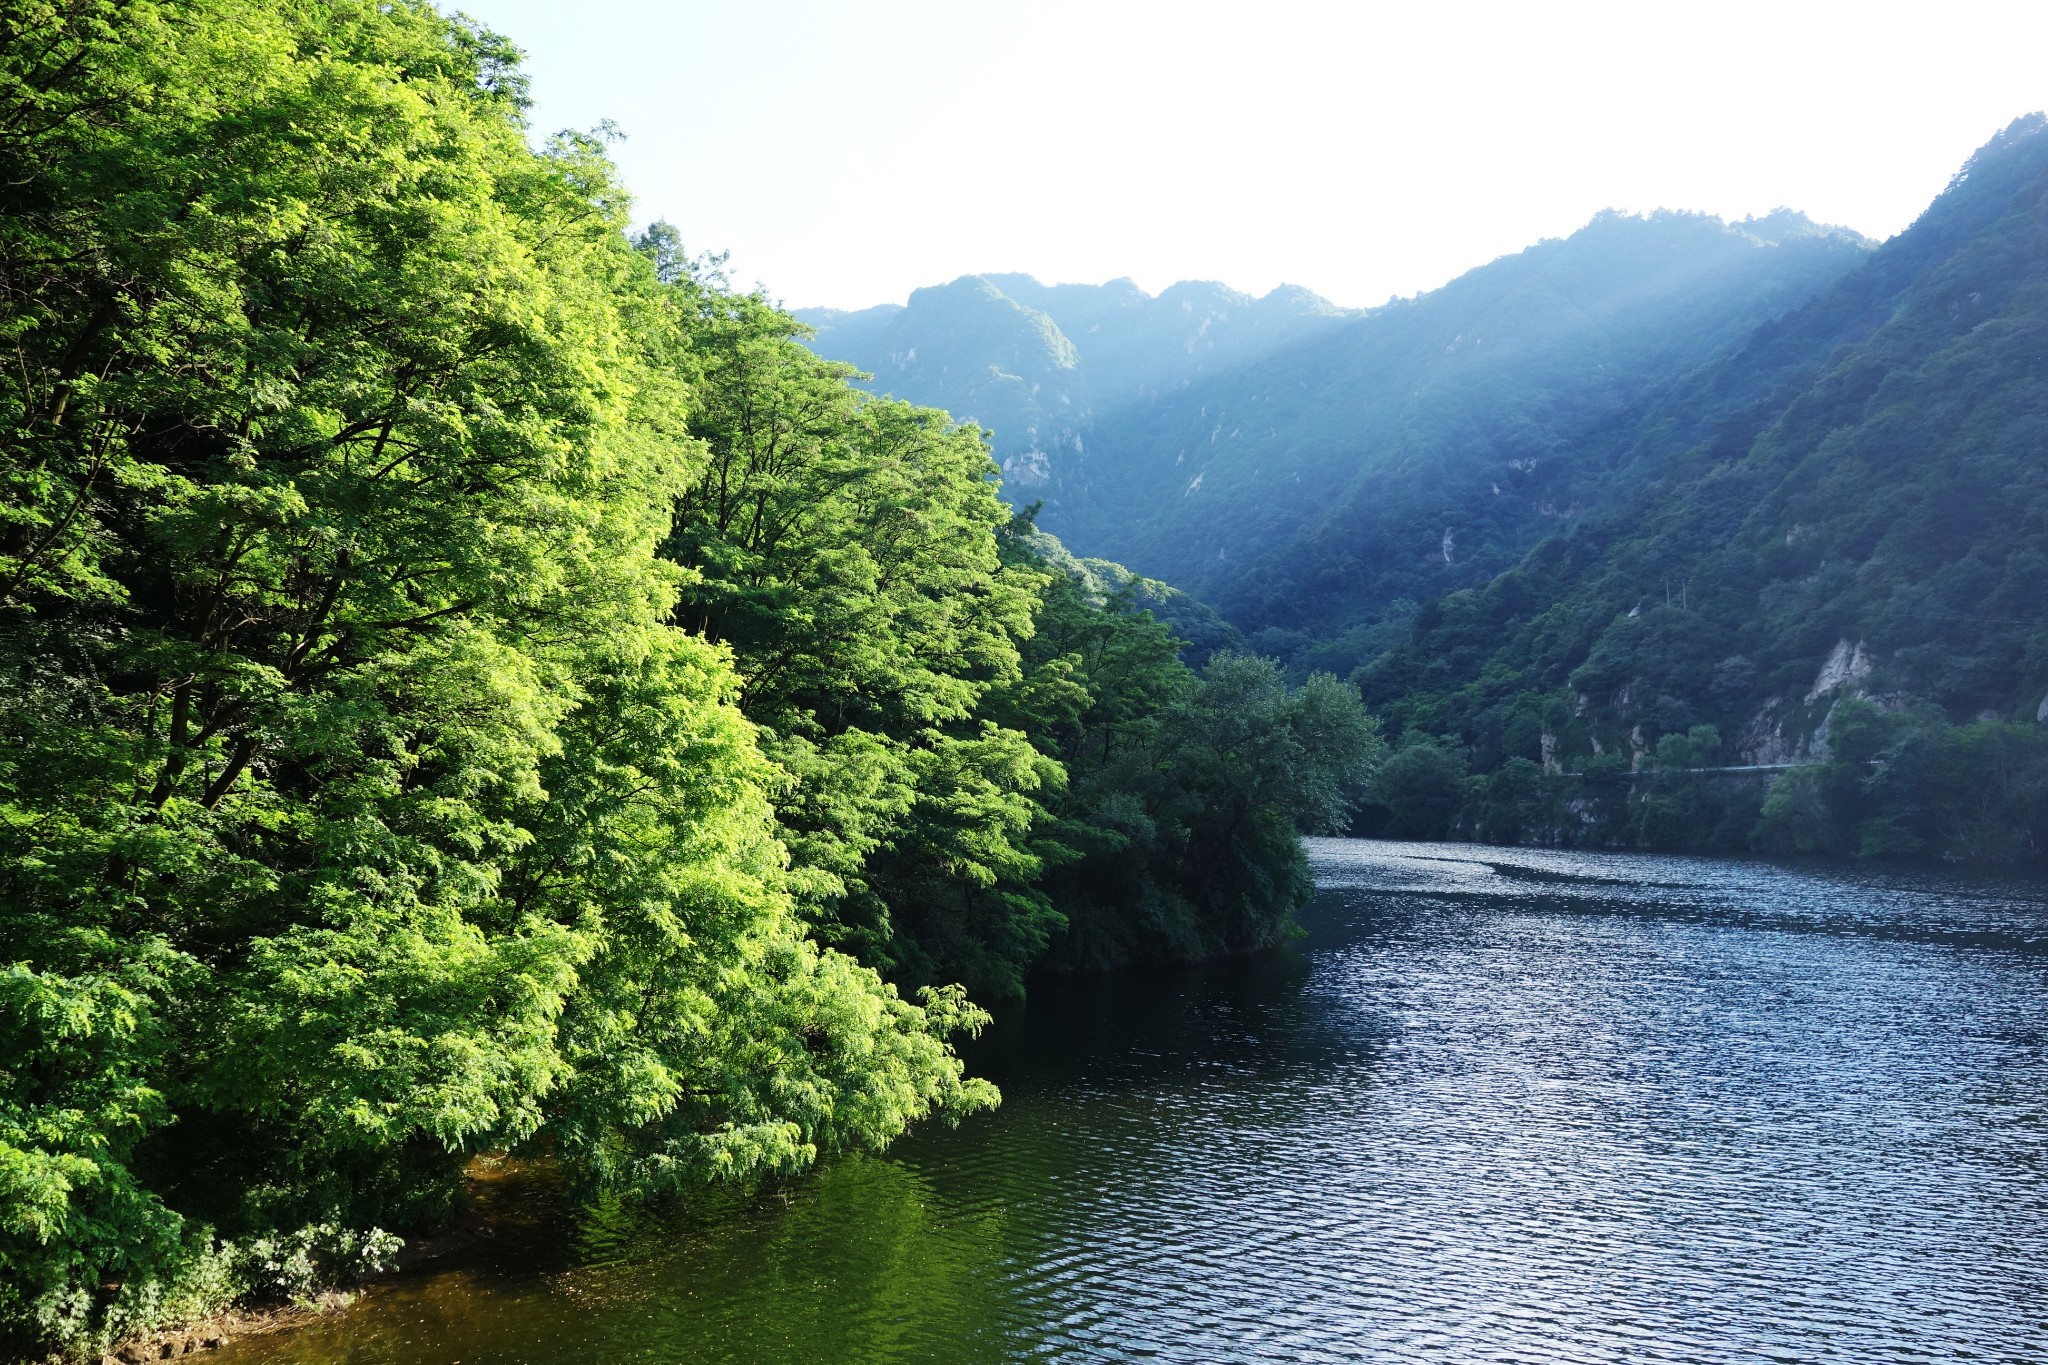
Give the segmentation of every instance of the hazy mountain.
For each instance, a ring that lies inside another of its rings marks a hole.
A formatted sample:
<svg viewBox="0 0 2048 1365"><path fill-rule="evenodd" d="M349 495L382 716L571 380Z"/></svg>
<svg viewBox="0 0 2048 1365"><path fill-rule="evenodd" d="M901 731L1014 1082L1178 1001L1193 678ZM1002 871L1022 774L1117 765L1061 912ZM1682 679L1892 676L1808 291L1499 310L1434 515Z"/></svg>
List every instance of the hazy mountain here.
<svg viewBox="0 0 2048 1365"><path fill-rule="evenodd" d="M1696 214L1602 215L1579 232L1484 266L1427 295L1364 312L1342 312L1303 290L1279 290L1258 301L1213 284L1178 284L1153 298L1130 284L1045 286L1022 276L976 276L914 294L908 307L803 315L819 329L814 348L874 373L873 387L990 424L1012 501L1043 500L1041 523L1082 553L1113 558L1209 600L1271 651L1349 667L1398 637L1415 602L1497 573L1609 487L1625 454L1614 442L1668 384L1864 261L1869 243L1786 211L1737 225Z"/></svg>
<svg viewBox="0 0 2048 1365"><path fill-rule="evenodd" d="M1389 305L1156 402L1126 406L1097 423L1098 458L1075 474L1084 496L1071 496L1046 523L1078 547L1124 561L1206 598L1243 627L1292 632L1265 642L1281 654L1362 630L1327 660L1343 667L1375 651L1374 627L1390 619L1396 631L1409 604L1497 573L1611 487L1624 454L1615 441L1668 384L1864 261L1869 244L1790 214L1733 226L1707 216L1669 213L1640 218L1605 213L1579 232L1489 264L1426 296Z"/></svg>
<svg viewBox="0 0 2048 1365"><path fill-rule="evenodd" d="M1180 392L1266 353L1325 334L1348 314L1305 290L1286 286L1257 299L1211 282L1182 282L1153 297L1126 279L1102 285L1044 285L1024 274L975 275L914 292L907 306L890 305L858 311L798 310L797 316L817 329L813 349L872 373L874 390L951 411L956 418L989 427L1012 501L1043 500L1049 519L1066 515L1077 472L1089 466L1097 414Z"/></svg>
<svg viewBox="0 0 2048 1365"><path fill-rule="evenodd" d="M1150 298L1126 285L1049 288L1012 277L984 277L921 293L908 308L828 318L816 345L876 371L876 386L995 421L1013 502L1044 497L1043 524L1080 555L1112 559L1208 602L1260 652L1354 676L1395 735L1435 737L1426 753L1404 751L1398 783L1436 792L1423 816L1395 811L1388 826L1524 838L2048 858L2048 511L2048 120L2017 122L1980 150L1912 228L1880 246L1788 211L1732 224L1699 214L1600 215L1579 232L1495 261L1421 297L1347 314L1295 293L1254 301L1193 285ZM1669 740L1665 771L1733 764L1820 763L1804 787L1630 788L1624 778Z"/></svg>

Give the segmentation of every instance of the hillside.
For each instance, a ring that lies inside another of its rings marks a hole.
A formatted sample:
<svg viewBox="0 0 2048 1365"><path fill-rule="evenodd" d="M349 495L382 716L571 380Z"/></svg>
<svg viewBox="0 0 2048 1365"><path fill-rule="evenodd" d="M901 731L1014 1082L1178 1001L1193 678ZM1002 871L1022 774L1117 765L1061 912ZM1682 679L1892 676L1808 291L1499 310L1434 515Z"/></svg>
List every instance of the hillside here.
<svg viewBox="0 0 2048 1365"><path fill-rule="evenodd" d="M1579 232L1494 262L1418 298L1348 315L1298 293L1227 301L1210 286L1178 286L1153 300L1130 285L1052 287L998 275L919 292L908 308L819 316L816 348L873 370L874 384L995 423L1011 500L1043 499L1041 522L1080 555L1109 557L1209 603L1260 652L1355 677L1395 734L1430 743L1389 770L1432 796L1429 813L1397 828L1521 838L2032 855L2048 842L2048 754L2027 757L2048 714L2048 472L2048 139L2039 116L2018 121L1983 148L1911 228L1881 246L1786 211L1733 224L1699 214L1600 215ZM1648 829L1638 797L1610 799L1651 769L1793 765L1831 771L1838 790L1793 816L1762 812L1763 784L1720 792L1689 828ZM1988 764L2004 776L1995 798L1978 779ZM1957 815L1966 798L1995 814Z"/></svg>
<svg viewBox="0 0 2048 1365"><path fill-rule="evenodd" d="M1485 581L1596 498L1622 462L1611 436L1649 406L1662 386L1862 261L1866 244L1791 216L1732 226L1702 215L1602 216L1577 233L1474 270L1441 290L1349 321L1332 337L1271 355L1202 387L1104 420L1101 440L1116 458L1098 462L1097 492L1083 517L1048 522L1071 541L1202 595L1246 630L1268 629L1263 647L1289 656L1352 632L1350 646L1318 651L1315 662L1346 668L1374 652L1373 625L1447 589Z"/></svg>
<svg viewBox="0 0 2048 1365"><path fill-rule="evenodd" d="M1197 667L1221 651L1245 652L1246 642L1241 633L1206 604L1171 585L1139 575L1121 565L1105 559L1077 557L1055 537L1033 525L1022 537L1022 542L1039 561L1069 576L1086 600L1101 607L1118 598L1133 612L1148 612L1180 642L1180 656Z"/></svg>
<svg viewBox="0 0 2048 1365"><path fill-rule="evenodd" d="M2036 727L2048 714L2048 270L2048 120L2018 120L1974 156L1921 218L1834 286L1667 392L1648 416L1604 438L1659 471L1479 589L1450 593L1421 611L1411 640L1359 671L1372 701L1409 731L1454 737L1481 771L1520 759L1558 769L1651 761L1659 738L1714 727L1696 762L1767 764L1798 760L1855 765L1853 783L1807 812L1792 845L1870 850L2037 851L2045 787ZM1959 808L1979 804L1974 834Z"/></svg>
<svg viewBox="0 0 2048 1365"><path fill-rule="evenodd" d="M1869 253L1862 239L1786 212L1734 225L1696 214L1601 215L1581 231L1474 270L1439 291L1363 313L1342 313L1297 290L1254 301L1210 285L1178 285L1153 299L1128 284L1046 287L1016 276L979 277L916 293L907 308L804 316L820 329L813 346L874 373L873 386L991 424L1011 499L1043 501L1042 523L1081 553L1111 557L1209 600L1271 653L1346 670L1398 638L1417 601L1488 579L1598 498L1631 456L1624 435L1667 385L1857 266Z"/></svg>

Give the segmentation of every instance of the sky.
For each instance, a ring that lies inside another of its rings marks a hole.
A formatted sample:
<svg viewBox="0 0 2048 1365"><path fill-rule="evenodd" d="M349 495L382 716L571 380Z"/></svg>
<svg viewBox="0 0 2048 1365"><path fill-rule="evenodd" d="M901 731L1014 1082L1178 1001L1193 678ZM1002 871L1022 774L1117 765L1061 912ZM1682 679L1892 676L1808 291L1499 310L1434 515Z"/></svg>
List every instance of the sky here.
<svg viewBox="0 0 2048 1365"><path fill-rule="evenodd" d="M536 135L611 121L625 136L612 150L636 198L636 219L674 222L690 251L729 251L731 278L793 306L866 307L972 272L1022 271L1049 283L1132 278L1152 292L1180 278L1214 279L1255 294L1292 282L1354 307L1430 289L1483 262L1574 230L1601 209L1693 208L1735 218L1788 206L1882 239L1908 226L1974 149L2018 115L2048 106L2048 1L1633 0L1629 3L1372 3L905 0L458 0L456 5L526 49Z"/></svg>

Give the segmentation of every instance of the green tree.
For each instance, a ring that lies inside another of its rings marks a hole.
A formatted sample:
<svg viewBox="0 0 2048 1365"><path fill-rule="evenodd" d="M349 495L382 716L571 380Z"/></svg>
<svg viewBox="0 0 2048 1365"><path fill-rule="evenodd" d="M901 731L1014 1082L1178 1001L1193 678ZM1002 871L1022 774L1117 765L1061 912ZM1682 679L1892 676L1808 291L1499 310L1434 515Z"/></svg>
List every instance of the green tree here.
<svg viewBox="0 0 2048 1365"><path fill-rule="evenodd" d="M943 1041L982 1017L951 992L918 1005L800 933L766 792L779 778L758 751L726 652L669 624L680 575L654 552L704 456L686 431L689 318L624 239L625 202L596 146L572 137L529 151L510 47L418 3L107 3L15 7L4 51L0 319L19 361L0 399L7 468L0 554L0 1040L0 1322L19 1336L85 1346L233 1286L213 1272L208 1231L254 1236L312 1221L415 1223L446 1207L468 1153L546 1144L593 1178L661 1182L788 1170L829 1149L882 1143L914 1118L989 1104Z"/></svg>
<svg viewBox="0 0 2048 1365"><path fill-rule="evenodd" d="M300 1293L384 1262L389 1235L445 1215L476 1152L546 1153L584 1190L653 1192L782 1173L995 1103L948 1041L986 1021L962 988L1013 994L1057 942L1063 966L1260 947L1281 937L1308 885L1296 831L1337 827L1379 748L1356 692L1324 675L1291 689L1274 663L1219 653L1197 677L1123 571L1101 565L1099 593L1008 519L982 433L936 412L866 397L798 345L796 325L658 228L629 243L626 199L596 141L567 135L531 150L515 53L503 40L412 0L77 0L0 14L0 323L17 356L0 403L0 1336L79 1351L249 1292Z"/></svg>
<svg viewBox="0 0 2048 1365"><path fill-rule="evenodd" d="M1450 836L1466 799L1466 761L1464 753L1453 745L1413 733L1380 764L1370 787L1370 800L1388 813L1382 832L1392 838L1439 839Z"/></svg>
<svg viewBox="0 0 2048 1365"><path fill-rule="evenodd" d="M1504 844L1563 842L1572 822L1561 791L1562 776L1546 773L1537 762L1518 756L1509 759L1491 774L1468 780L1481 783L1474 805L1474 834L1483 841Z"/></svg>
<svg viewBox="0 0 2048 1365"><path fill-rule="evenodd" d="M1748 821L1737 816L1731 824L1730 800L1744 788L1732 787L1712 773L1700 771L1718 763L1720 736L1712 725L1696 725L1683 734L1662 735L1632 791L1631 834L1636 843L1657 849L1707 849L1717 847L1741 847Z"/></svg>
<svg viewBox="0 0 2048 1365"><path fill-rule="evenodd" d="M992 688L1015 682L1045 573L1022 561L1004 562L996 536L1008 523L982 433L937 411L869 397L851 386L849 368L821 361L797 343L802 327L758 297L733 295L684 270L672 286L690 320L691 348L684 361L700 398L689 427L707 451L702 470L675 496L673 527L663 551L686 571L676 621L730 647L745 681L740 703L789 779L776 804L806 914L818 935L909 981L967 980L977 991L1011 995L1058 919L1029 885L1041 868L1026 836L1040 813L1036 795L1062 778L1021 732L994 722L983 705ZM665 228L641 240L650 255L677 254Z"/></svg>
<svg viewBox="0 0 2048 1365"><path fill-rule="evenodd" d="M1146 613L1123 615L1112 602L1107 635L1124 639L1115 677L1152 679L1144 692L1164 700L1130 721L1118 722L1111 707L1095 707L1097 738L1086 738L1053 833L1064 853L1049 860L1048 888L1069 922L1052 960L1064 966L1097 967L1144 959L1187 959L1272 946L1286 935L1311 886L1297 833L1340 830L1349 817L1349 794L1366 780L1381 751L1376 729L1351 688L1324 674L1290 689L1276 662L1227 652L1213 657L1199 676L1181 668L1178 679L1158 661L1159 628Z"/></svg>

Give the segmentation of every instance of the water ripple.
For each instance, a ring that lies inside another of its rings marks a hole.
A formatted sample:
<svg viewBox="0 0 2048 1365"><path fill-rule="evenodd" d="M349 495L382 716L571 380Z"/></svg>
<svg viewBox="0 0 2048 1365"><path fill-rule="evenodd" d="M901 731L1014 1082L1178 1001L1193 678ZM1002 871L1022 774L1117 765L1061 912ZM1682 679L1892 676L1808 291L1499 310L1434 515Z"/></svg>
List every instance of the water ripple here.
<svg viewBox="0 0 2048 1365"><path fill-rule="evenodd" d="M555 1247L402 1281L295 1335L231 1346L233 1360L411 1365L415 1362L1263 1361L1355 1362L2037 1362L2048 1359L2048 914L2038 881L1735 861L1317 840L1310 846L1322 887L1302 949L1178 976L1046 987L977 1049L973 1062L1005 1086L1005 1108L954 1132L919 1133L886 1158L841 1161L770 1200L726 1200L671 1218L594 1209Z"/></svg>

